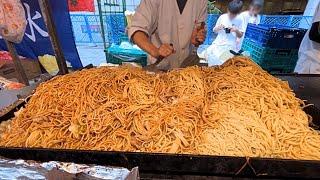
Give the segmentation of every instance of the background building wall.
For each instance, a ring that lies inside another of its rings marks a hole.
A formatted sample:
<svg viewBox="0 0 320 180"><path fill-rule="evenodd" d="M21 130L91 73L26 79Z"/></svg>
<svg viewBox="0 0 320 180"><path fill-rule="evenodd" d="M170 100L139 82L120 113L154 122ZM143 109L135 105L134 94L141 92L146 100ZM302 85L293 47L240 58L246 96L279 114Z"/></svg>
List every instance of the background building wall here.
<svg viewBox="0 0 320 180"><path fill-rule="evenodd" d="M307 4L308 0L265 0L265 5L263 14L278 14L282 11L289 10L299 11L303 12ZM224 12L228 11L227 10L227 5L229 1L227 0L216 0L216 6L221 10ZM244 0L244 9L247 9L251 1L252 0Z"/></svg>
<svg viewBox="0 0 320 180"><path fill-rule="evenodd" d="M320 0L309 0L309 4L311 4L307 6L308 0L265 0L265 5L263 14L279 14L281 11L290 10L305 12L303 11L307 8L309 12L313 12L314 10L315 4L320 1ZM132 11L138 6L141 0L126 0L126 9ZM227 10L227 5L230 0L214 0L216 1L216 5L222 12L226 12ZM96 12L92 13L84 12L81 13L85 14L96 14L100 13L98 11L97 0L95 0L95 6ZM247 9L251 1L252 0L244 0L244 8L242 9ZM122 1L123 0L103 0L101 1L110 2L108 1L117 3L121 5Z"/></svg>

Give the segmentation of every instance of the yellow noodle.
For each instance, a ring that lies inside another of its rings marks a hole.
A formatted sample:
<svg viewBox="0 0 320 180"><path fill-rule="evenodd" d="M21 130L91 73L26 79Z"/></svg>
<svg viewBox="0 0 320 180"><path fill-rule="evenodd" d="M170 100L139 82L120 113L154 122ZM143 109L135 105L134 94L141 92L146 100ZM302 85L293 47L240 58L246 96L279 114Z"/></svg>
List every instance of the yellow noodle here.
<svg viewBox="0 0 320 180"><path fill-rule="evenodd" d="M237 57L228 61L220 67L208 68L192 67L160 74L149 74L138 68L121 67L117 68L100 68L81 71L57 77L39 86L25 108L13 120L1 136L0 146L13 147L33 147L67 149L168 153L214 155L297 159L320 160L320 134L309 127L309 116L303 112L304 102L295 96L288 84L270 75L246 58Z"/></svg>

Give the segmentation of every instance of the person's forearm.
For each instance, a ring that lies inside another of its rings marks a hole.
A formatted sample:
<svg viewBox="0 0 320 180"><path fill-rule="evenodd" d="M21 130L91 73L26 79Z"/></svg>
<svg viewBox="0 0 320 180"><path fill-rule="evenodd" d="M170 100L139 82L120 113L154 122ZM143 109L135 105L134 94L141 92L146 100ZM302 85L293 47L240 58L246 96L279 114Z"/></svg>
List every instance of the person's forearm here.
<svg viewBox="0 0 320 180"><path fill-rule="evenodd" d="M156 58L159 56L158 49L157 47L152 44L149 38L145 33L141 31L136 31L132 37L132 41L143 50L152 56Z"/></svg>
<svg viewBox="0 0 320 180"><path fill-rule="evenodd" d="M235 32L237 37L239 38L243 38L242 37L244 33L240 31L237 29Z"/></svg>
<svg viewBox="0 0 320 180"><path fill-rule="evenodd" d="M214 33L217 33L221 30L217 27L216 27L213 29Z"/></svg>

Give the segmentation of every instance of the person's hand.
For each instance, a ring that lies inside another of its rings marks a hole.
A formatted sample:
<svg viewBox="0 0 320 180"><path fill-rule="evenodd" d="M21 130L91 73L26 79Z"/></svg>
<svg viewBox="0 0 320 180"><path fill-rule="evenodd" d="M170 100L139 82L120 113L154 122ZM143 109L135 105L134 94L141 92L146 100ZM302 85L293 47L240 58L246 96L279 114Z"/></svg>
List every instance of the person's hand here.
<svg viewBox="0 0 320 180"><path fill-rule="evenodd" d="M221 24L220 25L216 27L216 31L220 31L225 29L225 26Z"/></svg>
<svg viewBox="0 0 320 180"><path fill-rule="evenodd" d="M191 42L194 46L198 46L202 44L203 44L204 40L205 42L207 32L205 27L199 27L201 28L197 28L193 31L192 35Z"/></svg>
<svg viewBox="0 0 320 180"><path fill-rule="evenodd" d="M192 34L191 41L191 42L194 46L198 46L202 44L203 44L204 40L205 42L207 32L206 30L205 23L201 23L201 24L197 26L194 30Z"/></svg>
<svg viewBox="0 0 320 180"><path fill-rule="evenodd" d="M161 58L166 58L171 55L175 53L175 52L174 48L172 44L162 44L159 48L155 49L155 51L150 55L152 56L156 59ZM153 61L152 63L154 63Z"/></svg>
<svg viewBox="0 0 320 180"><path fill-rule="evenodd" d="M238 28L234 26L233 25L230 29L230 32L234 32L237 33L238 32Z"/></svg>
<svg viewBox="0 0 320 180"><path fill-rule="evenodd" d="M174 45L166 44L162 44L158 49L158 57L166 58L167 57L171 55L175 52L173 46Z"/></svg>

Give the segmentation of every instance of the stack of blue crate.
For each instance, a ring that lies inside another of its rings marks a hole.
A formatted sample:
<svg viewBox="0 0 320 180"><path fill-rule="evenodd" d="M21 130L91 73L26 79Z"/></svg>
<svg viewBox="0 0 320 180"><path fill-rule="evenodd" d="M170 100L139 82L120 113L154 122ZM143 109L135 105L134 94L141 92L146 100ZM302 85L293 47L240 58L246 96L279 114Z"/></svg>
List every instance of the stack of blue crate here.
<svg viewBox="0 0 320 180"><path fill-rule="evenodd" d="M125 35L125 17L123 13L116 13L114 14L108 14L105 16L106 20L108 36L108 43L111 44L120 44L121 42L121 37Z"/></svg>
<svg viewBox="0 0 320 180"><path fill-rule="evenodd" d="M245 34L245 37L242 46L242 50L249 52L252 59L258 64L265 70L269 72L288 73L293 72L297 63L298 57L298 50L301 42L307 30L305 29L276 25L265 25L261 24L259 25L249 24Z"/></svg>

